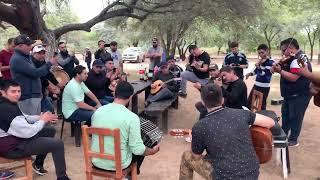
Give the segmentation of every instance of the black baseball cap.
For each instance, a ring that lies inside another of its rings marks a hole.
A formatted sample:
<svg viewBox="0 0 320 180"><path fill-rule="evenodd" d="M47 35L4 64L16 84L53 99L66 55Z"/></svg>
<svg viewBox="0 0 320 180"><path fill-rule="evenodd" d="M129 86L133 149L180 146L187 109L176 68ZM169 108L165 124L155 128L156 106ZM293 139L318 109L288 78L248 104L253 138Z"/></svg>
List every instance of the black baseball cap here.
<svg viewBox="0 0 320 180"><path fill-rule="evenodd" d="M98 59L93 62L93 66L103 67L104 65L104 63L100 60Z"/></svg>
<svg viewBox="0 0 320 180"><path fill-rule="evenodd" d="M34 44L36 41L31 39L30 37L24 34L22 34L18 36L14 39L14 44L17 45L23 44L30 45Z"/></svg>

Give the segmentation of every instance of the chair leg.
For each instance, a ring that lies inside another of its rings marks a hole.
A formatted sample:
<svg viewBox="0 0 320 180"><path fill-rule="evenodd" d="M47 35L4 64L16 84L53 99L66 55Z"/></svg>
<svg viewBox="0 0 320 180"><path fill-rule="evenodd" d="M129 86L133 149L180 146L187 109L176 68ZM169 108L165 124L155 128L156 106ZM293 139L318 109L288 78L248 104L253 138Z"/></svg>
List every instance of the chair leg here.
<svg viewBox="0 0 320 180"><path fill-rule="evenodd" d="M167 133L168 129L168 110L167 109L163 111L162 114L161 118L162 124L162 129L164 133Z"/></svg>
<svg viewBox="0 0 320 180"><path fill-rule="evenodd" d="M131 180L137 180L137 163L134 163L134 164L131 171Z"/></svg>
<svg viewBox="0 0 320 180"><path fill-rule="evenodd" d="M60 139L62 139L64 127L65 118L63 116L61 130L60 135Z"/></svg>
<svg viewBox="0 0 320 180"><path fill-rule="evenodd" d="M287 179L288 175L287 162L286 148L281 148L282 155L281 153L282 157L282 161L283 173L283 178L286 179Z"/></svg>
<svg viewBox="0 0 320 180"><path fill-rule="evenodd" d="M75 131L75 122L71 122L70 124L71 132L71 137L72 137L76 136L74 135Z"/></svg>
<svg viewBox="0 0 320 180"><path fill-rule="evenodd" d="M74 126L74 130L75 142L76 147L80 147L81 145L81 122L75 122Z"/></svg>
<svg viewBox="0 0 320 180"><path fill-rule="evenodd" d="M25 160L24 164L25 162L25 166L26 174L28 180L32 180L33 178L33 177L32 162L30 158L29 160Z"/></svg>

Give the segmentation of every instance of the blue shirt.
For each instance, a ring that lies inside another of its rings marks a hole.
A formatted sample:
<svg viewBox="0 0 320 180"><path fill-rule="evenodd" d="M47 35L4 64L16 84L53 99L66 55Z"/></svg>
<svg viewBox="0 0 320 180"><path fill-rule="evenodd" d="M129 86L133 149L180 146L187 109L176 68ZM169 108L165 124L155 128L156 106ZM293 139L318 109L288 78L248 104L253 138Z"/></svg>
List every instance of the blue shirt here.
<svg viewBox="0 0 320 180"><path fill-rule="evenodd" d="M255 69L253 73L254 74L256 74L256 78L255 85L261 87L270 87L270 83L272 76L271 69L274 62L272 59L268 58L267 60L260 65L260 67L256 68Z"/></svg>

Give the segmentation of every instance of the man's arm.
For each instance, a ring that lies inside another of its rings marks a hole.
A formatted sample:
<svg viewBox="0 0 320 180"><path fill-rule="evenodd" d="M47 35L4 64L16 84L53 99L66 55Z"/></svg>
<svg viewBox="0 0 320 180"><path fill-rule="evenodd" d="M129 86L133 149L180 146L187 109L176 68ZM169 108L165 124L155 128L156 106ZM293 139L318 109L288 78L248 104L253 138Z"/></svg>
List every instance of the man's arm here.
<svg viewBox="0 0 320 180"><path fill-rule="evenodd" d="M10 66L2 66L2 64L4 63L0 62L0 71L2 71L10 69Z"/></svg>
<svg viewBox="0 0 320 180"><path fill-rule="evenodd" d="M91 99L91 100L95 102L98 107L102 106L101 105L100 101L99 101L95 95L90 91L85 94Z"/></svg>
<svg viewBox="0 0 320 180"><path fill-rule="evenodd" d="M289 81L294 82L296 82L300 77L300 75L298 75L282 70L278 73L282 76L282 77Z"/></svg>
<svg viewBox="0 0 320 180"><path fill-rule="evenodd" d="M273 119L269 117L256 113L256 115L253 125L258 125L256 126L264 127L269 129L275 125L275 123Z"/></svg>
<svg viewBox="0 0 320 180"><path fill-rule="evenodd" d="M74 64L79 65L79 60L74 56L71 57L74 62Z"/></svg>
<svg viewBox="0 0 320 180"><path fill-rule="evenodd" d="M76 102L77 106L81 109L89 110L94 111L96 110L96 108L91 106L86 103L81 101L82 102Z"/></svg>
<svg viewBox="0 0 320 180"><path fill-rule="evenodd" d="M31 64L29 63L24 63L22 64L16 60L14 61L10 61L13 63L10 66L10 68L14 71L22 73L27 76L34 78L38 78L44 76L48 73L49 73L49 70L51 67L52 66L50 62L48 62L44 65L39 68L37 68Z"/></svg>
<svg viewBox="0 0 320 180"><path fill-rule="evenodd" d="M197 160L201 158L203 153L205 149L205 143L204 145L202 134L203 132L201 128L199 128L199 124L195 124L193 128L192 129L192 140L191 145L192 153L192 157Z"/></svg>
<svg viewBox="0 0 320 180"><path fill-rule="evenodd" d="M248 68L249 64L248 66L248 61L245 55L245 54L242 53L242 55L244 60L245 61L241 62L242 63L238 66L243 69Z"/></svg>

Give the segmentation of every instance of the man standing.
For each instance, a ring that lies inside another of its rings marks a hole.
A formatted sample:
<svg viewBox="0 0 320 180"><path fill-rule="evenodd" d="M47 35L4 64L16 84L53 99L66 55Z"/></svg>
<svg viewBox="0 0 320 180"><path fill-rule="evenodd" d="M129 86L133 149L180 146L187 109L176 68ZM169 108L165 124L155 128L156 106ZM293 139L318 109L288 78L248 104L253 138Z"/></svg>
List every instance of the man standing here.
<svg viewBox="0 0 320 180"><path fill-rule="evenodd" d="M159 44L158 38L154 37L152 40L152 46L148 51L146 55L147 56L145 57L150 59L149 70L152 71L153 71L156 66L159 67L160 62L162 57L163 50Z"/></svg>
<svg viewBox="0 0 320 180"><path fill-rule="evenodd" d="M123 65L122 56L120 52L117 47L117 43L116 41L112 41L110 44L111 53L110 53L114 63L114 67L118 69L121 72L123 72Z"/></svg>
<svg viewBox="0 0 320 180"><path fill-rule="evenodd" d="M101 69L105 66L104 65L102 61L98 59L93 62L93 66L91 70L89 71L87 80L85 82L86 85L89 89L99 100L102 105L108 104L109 103L113 101L113 97L112 96L111 91L108 87L110 86L110 79L106 77L106 73ZM94 104L87 96L84 101L91 105Z"/></svg>
<svg viewBox="0 0 320 180"><path fill-rule="evenodd" d="M14 38L9 38L11 39L8 39L6 46L1 52L0 50L0 74L2 74L3 79L6 80L11 79L10 66L9 67L11 57L12 57L15 45L14 42Z"/></svg>
<svg viewBox="0 0 320 180"><path fill-rule="evenodd" d="M194 57L192 61L190 62L192 71L185 71L181 73L181 78L182 78L181 82L181 86L180 90L178 94L179 96L186 97L187 95L186 91L187 87L187 81L190 81L194 83L198 82L203 85L207 84L208 83L209 73L210 57L208 53L202 50L198 47L194 45L189 47L189 52L191 52L192 53Z"/></svg>
<svg viewBox="0 0 320 180"><path fill-rule="evenodd" d="M251 107L253 91L255 90L260 92L263 93L263 97L261 110L266 110L267 100L268 95L270 90L270 83L272 76L272 74L271 69L274 62L269 56L269 49L267 45L263 44L260 44L257 49L260 60L256 63L256 67L253 72L246 74L246 80L250 76L256 75L256 78L255 83L250 93L248 100L248 106L246 106L250 109Z"/></svg>
<svg viewBox="0 0 320 180"><path fill-rule="evenodd" d="M79 65L79 61L75 56L74 52L68 52L66 45L64 42L59 42L58 45L59 52L58 61L59 64L69 76L70 78L73 77L74 66L77 65Z"/></svg>
<svg viewBox="0 0 320 180"><path fill-rule="evenodd" d="M97 98L87 87L84 83L86 80L88 76L87 72L85 67L79 65L75 67L74 72L74 77L69 81L64 90L62 98L62 111L65 118L69 120L78 121L85 121L89 124L90 124L92 115L97 108L101 106L101 104ZM95 106L91 106L84 102L84 96L86 95L96 104Z"/></svg>
<svg viewBox="0 0 320 180"><path fill-rule="evenodd" d="M231 53L227 54L224 60L223 66L228 65L234 68L236 74L239 78L243 79L243 70L244 68L248 68L248 61L246 58L245 54L241 53L238 48L239 48L239 43L237 42L231 42L230 46L231 50Z"/></svg>
<svg viewBox="0 0 320 180"><path fill-rule="evenodd" d="M193 171L198 173L207 180L216 179L234 179L257 180L259 175L259 163L253 146L249 129L250 124L268 128L273 127L275 123L273 119L262 115L253 113L250 111L222 107L223 100L221 88L219 86L212 84L208 84L201 90L201 100L209 112L206 117L196 123L192 129L192 137L191 152L187 151L183 153L180 166L180 173L179 180L193 180ZM203 154L206 149L206 155Z"/></svg>
<svg viewBox="0 0 320 180"><path fill-rule="evenodd" d="M91 68L92 54L89 48L87 46L85 49L85 55L84 53L85 59L85 61L87 65L89 71Z"/></svg>
<svg viewBox="0 0 320 180"><path fill-rule="evenodd" d="M51 126L47 123L56 122L57 116L49 112L44 113L39 116L38 115L30 116L23 114L20 110L17 104L21 95L21 89L18 83L11 80L6 80L1 86L2 97L0 97L0 110L1 114L0 119L0 155L7 158L12 159L22 158L27 156L36 155L36 158L32 165L35 172L39 175L44 175L48 172L43 167L44 161L48 153L52 153L52 156L56 170L57 180L70 180L66 174L66 167L63 142L59 139L54 138L56 132L54 127Z"/></svg>
<svg viewBox="0 0 320 180"><path fill-rule="evenodd" d="M235 71L232 67L228 66L224 66L220 71L220 74L222 81L216 81L217 85L221 86L223 94L224 100L224 104L226 107L238 109L242 109L242 106L246 107L247 105L247 89L246 85L241 78L240 78L236 75ZM227 86L227 87L222 86L222 82L228 85Z"/></svg>
<svg viewBox="0 0 320 180"><path fill-rule="evenodd" d="M50 99L49 97L48 94L48 89L47 89L50 83L52 84L52 88L58 89L58 92L62 87L51 72L50 72L45 76L40 77L41 81L42 94L41 107L41 112L46 112L48 111L54 113L54 108L51 97ZM39 68L45 65L46 64L45 60L46 54L46 48L41 45L37 45L33 48L31 57L30 57L36 68ZM51 62L55 64L52 65L56 65L58 64L56 58L53 58Z"/></svg>
<svg viewBox="0 0 320 180"><path fill-rule="evenodd" d="M105 47L109 47L110 46L109 44L105 44L105 41L101 40L99 40L98 43L98 48L99 48L94 54L95 59L99 59L103 61L104 64L105 62L105 60L111 57L110 53L107 52L105 48Z"/></svg>
<svg viewBox="0 0 320 180"><path fill-rule="evenodd" d="M41 82L40 77L46 76L48 74L51 67L54 63L49 61L39 68L36 68L30 57L31 46L35 41L30 39L27 35L20 35L15 38L14 42L16 46L14 53L10 61L10 67L12 79L20 84L21 88L21 97L19 103L18 103L21 110L24 114L31 115L39 115L41 111L41 103L42 95Z"/></svg>
<svg viewBox="0 0 320 180"><path fill-rule="evenodd" d="M311 96L309 87L310 81L306 77L299 75L300 67L297 60L302 60L305 65L308 66L309 71L313 71L312 70L311 64L306 55L299 49L299 45L297 40L293 38L289 38L281 42L280 47L283 54L285 56L288 58L288 62L281 65L277 64L273 65L273 71L278 73L281 75L280 84L281 95L284 99L281 110L282 114L282 128L288 136L290 131L289 142L289 146L299 146L298 139L300 133L305 112L308 106Z"/></svg>
<svg viewBox="0 0 320 180"><path fill-rule="evenodd" d="M138 166L138 175L139 173L139 169L145 156L156 154L159 150L160 145L159 144L153 147L152 149L145 146L141 138L140 120L137 115L126 108L130 101L134 92L134 90L131 84L122 80L117 86L115 92L115 98L114 102L104 106L100 108L93 114L92 119L92 127L101 128L110 128L112 129L119 128L121 133L121 167L124 169L128 167L131 163L136 161ZM97 158L93 158L92 161L93 165L102 169L115 171L114 161L106 160ZM105 151L107 153L114 154L113 150L114 146L113 139L107 139L106 137L104 143L106 148ZM92 135L92 142L91 151L99 151L99 139L96 135Z"/></svg>

